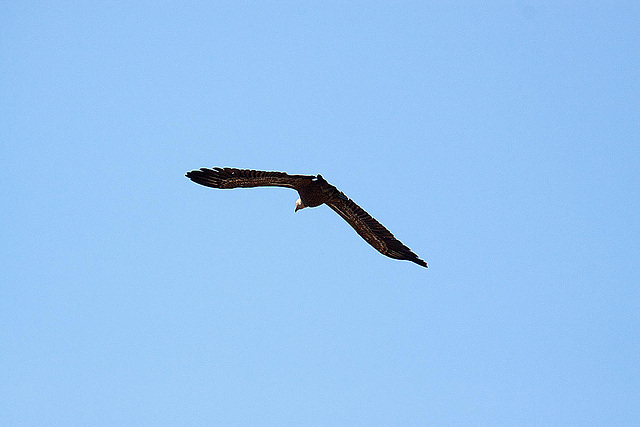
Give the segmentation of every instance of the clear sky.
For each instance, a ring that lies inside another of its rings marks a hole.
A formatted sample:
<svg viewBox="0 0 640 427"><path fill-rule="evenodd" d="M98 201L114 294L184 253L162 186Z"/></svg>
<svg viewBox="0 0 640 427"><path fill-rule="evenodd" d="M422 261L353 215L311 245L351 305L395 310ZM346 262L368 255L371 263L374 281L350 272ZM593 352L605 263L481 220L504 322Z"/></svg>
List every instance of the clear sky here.
<svg viewBox="0 0 640 427"><path fill-rule="evenodd" d="M315 424L330 425L509 424L640 425L640 7L638 2L342 2L1 2L0 6L0 425L178 425ZM189 170L216 165L322 175L370 213L429 264L429 269L381 256L326 206L293 213L297 193L287 189L216 190L196 185L183 176Z"/></svg>

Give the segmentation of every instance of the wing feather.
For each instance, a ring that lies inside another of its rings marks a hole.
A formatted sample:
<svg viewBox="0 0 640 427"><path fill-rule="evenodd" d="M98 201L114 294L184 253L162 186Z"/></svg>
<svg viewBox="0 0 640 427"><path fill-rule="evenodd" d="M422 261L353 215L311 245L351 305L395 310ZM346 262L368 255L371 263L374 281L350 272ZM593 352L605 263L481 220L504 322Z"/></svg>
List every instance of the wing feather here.
<svg viewBox="0 0 640 427"><path fill-rule="evenodd" d="M399 240L395 238L393 234L363 209L350 199L337 197L326 204L348 222L360 236L382 254L395 259L404 260L408 260L427 268L427 263L420 258Z"/></svg>
<svg viewBox="0 0 640 427"><path fill-rule="evenodd" d="M222 189L243 188L247 188L263 186L276 186L297 189L307 184L315 177L308 175L290 175L284 172L266 171L216 167L212 169L203 168L189 172L185 175L193 181L199 184L210 187Z"/></svg>

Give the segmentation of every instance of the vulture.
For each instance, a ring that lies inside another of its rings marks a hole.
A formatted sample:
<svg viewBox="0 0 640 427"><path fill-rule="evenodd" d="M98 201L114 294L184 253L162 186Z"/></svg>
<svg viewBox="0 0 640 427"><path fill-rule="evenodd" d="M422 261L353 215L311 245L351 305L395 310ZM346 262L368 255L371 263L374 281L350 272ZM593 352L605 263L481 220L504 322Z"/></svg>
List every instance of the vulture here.
<svg viewBox="0 0 640 427"><path fill-rule="evenodd" d="M391 258L401 260L408 260L426 268L428 263L421 259L381 224L334 186L330 184L320 175L291 175L283 172L214 167L213 169L203 168L187 172L186 177L196 183L213 188L223 189L244 188L267 186L274 186L294 189L299 193L299 198L296 202L295 211L308 207L314 207L326 204L351 225L361 237L382 254Z"/></svg>

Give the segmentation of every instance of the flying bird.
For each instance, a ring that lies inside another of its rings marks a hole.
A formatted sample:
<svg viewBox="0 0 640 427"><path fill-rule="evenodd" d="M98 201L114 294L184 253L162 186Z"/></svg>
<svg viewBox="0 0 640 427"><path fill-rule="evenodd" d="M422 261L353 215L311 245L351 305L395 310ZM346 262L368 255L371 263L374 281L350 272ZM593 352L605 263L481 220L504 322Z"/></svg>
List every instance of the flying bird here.
<svg viewBox="0 0 640 427"><path fill-rule="evenodd" d="M284 172L266 171L216 167L212 169L204 168L187 172L186 177L199 184L210 187L222 189L245 188L268 186L291 188L297 190L299 198L296 202L295 211L308 207L314 207L326 204L348 222L361 237L382 254L394 259L410 261L427 268L427 263L421 259L375 219L335 187L327 182L321 175L291 175Z"/></svg>

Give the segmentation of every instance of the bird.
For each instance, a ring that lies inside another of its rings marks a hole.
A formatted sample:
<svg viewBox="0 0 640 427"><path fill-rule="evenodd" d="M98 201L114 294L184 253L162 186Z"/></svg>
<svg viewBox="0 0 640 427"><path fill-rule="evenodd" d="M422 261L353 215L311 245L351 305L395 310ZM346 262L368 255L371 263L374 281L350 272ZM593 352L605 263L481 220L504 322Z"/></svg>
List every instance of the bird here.
<svg viewBox="0 0 640 427"><path fill-rule="evenodd" d="M334 186L330 184L320 175L295 175L284 172L232 168L228 167L214 167L195 170L186 173L186 177L197 184L218 189L250 188L254 187L271 186L290 188L297 190L299 197L296 202L294 212L309 207L315 207L326 204L339 215L367 242L382 254L393 259L410 261L428 269L427 263L421 259L381 224Z"/></svg>

